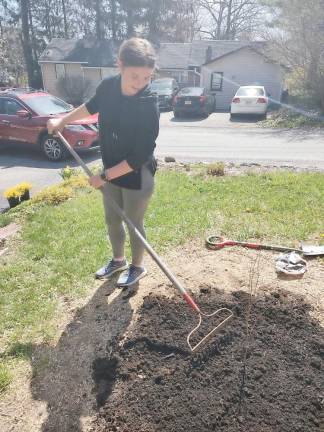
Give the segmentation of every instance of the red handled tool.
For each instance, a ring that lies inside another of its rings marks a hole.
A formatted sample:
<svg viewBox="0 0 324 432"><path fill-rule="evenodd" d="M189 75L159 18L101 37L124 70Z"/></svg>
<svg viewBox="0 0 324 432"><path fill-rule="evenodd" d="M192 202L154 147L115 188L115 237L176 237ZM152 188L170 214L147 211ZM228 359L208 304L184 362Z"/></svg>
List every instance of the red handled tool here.
<svg viewBox="0 0 324 432"><path fill-rule="evenodd" d="M272 250L286 252L284 251L290 252L288 251L303 252L299 249L297 249L279 246L260 244L249 242L243 242L226 239L220 236L216 236L212 235L206 239L206 246L210 249L216 250L224 248L226 246L241 246L254 249Z"/></svg>
<svg viewBox="0 0 324 432"><path fill-rule="evenodd" d="M218 250L223 248L227 246L241 246L254 249L261 250L273 250L283 252L296 252L304 255L305 256L319 256L324 255L324 246L310 245L305 244L301 243L301 248L299 249L273 245L260 244L251 242L243 242L226 239L220 236L211 235L206 240L206 244L207 248L214 250Z"/></svg>

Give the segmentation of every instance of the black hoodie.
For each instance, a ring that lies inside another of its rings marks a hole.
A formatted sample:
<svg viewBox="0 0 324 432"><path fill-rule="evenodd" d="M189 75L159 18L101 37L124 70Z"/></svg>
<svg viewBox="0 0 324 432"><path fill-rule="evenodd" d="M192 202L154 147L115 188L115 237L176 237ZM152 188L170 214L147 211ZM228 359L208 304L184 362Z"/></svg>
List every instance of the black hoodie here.
<svg viewBox="0 0 324 432"><path fill-rule="evenodd" d="M146 164L154 175L156 164L153 154L159 132L159 114L156 97L147 86L134 96L124 96L121 91L121 75L103 79L97 88L94 96L84 104L90 114L99 113L99 136L102 160L106 170L125 160L134 171L111 181L113 183L119 186L130 189L141 189L141 167Z"/></svg>

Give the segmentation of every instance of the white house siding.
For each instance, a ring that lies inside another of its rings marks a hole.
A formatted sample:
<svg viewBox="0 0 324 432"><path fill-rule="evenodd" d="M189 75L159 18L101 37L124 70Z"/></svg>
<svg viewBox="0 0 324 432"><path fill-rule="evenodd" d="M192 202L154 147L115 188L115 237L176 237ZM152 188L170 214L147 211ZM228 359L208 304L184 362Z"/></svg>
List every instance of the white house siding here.
<svg viewBox="0 0 324 432"><path fill-rule="evenodd" d="M57 88L57 83L58 81L56 73L56 66L55 68L56 63L49 62L47 63L40 63L42 72L44 89L48 92L56 96L63 98L58 89ZM65 72L66 76L83 76L83 72L81 66L81 64L77 63L64 63L65 67Z"/></svg>
<svg viewBox="0 0 324 432"><path fill-rule="evenodd" d="M90 85L87 91L88 95L88 97L92 96L95 92L96 88L100 82L101 81L101 77L100 68L83 68L83 71L85 80L89 80L90 81Z"/></svg>
<svg viewBox="0 0 324 432"><path fill-rule="evenodd" d="M118 68L110 67L102 67L101 69L101 73L102 79L103 79L107 77L113 76L118 74Z"/></svg>
<svg viewBox="0 0 324 432"><path fill-rule="evenodd" d="M248 48L245 48L227 55L206 65L201 67L202 81L202 85L210 89L211 87L211 72L223 72L223 83L221 91L216 91L216 109L229 109L231 101L238 87L242 85L251 85L256 84L265 86L266 90L271 95L272 99L280 101L283 78L283 72L280 66L272 63L268 63L264 56Z"/></svg>
<svg viewBox="0 0 324 432"><path fill-rule="evenodd" d="M118 73L118 69L117 68L109 67L102 67L94 68L96 67L90 68L84 67L83 70L85 79L89 79L91 83L88 91L89 95L90 96L95 93L96 88L99 84L104 78L116 75Z"/></svg>
<svg viewBox="0 0 324 432"><path fill-rule="evenodd" d="M55 95L57 94L56 85L56 76L55 63L41 63L41 69L42 73L44 90L45 90Z"/></svg>

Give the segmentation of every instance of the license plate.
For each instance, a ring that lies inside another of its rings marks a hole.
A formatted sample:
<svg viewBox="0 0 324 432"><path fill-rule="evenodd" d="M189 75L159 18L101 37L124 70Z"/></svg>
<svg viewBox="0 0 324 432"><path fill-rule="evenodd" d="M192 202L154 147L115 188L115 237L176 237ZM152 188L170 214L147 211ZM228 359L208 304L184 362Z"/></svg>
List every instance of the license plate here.
<svg viewBox="0 0 324 432"><path fill-rule="evenodd" d="M251 100L247 100L245 101L246 105L251 105L253 101Z"/></svg>
<svg viewBox="0 0 324 432"><path fill-rule="evenodd" d="M191 105L191 101L185 101L185 105Z"/></svg>

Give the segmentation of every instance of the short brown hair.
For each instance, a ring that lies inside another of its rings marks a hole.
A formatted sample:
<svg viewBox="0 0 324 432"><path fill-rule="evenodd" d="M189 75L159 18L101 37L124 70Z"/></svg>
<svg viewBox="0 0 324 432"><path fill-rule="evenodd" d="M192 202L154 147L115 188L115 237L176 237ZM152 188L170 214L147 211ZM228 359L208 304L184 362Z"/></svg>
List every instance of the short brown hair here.
<svg viewBox="0 0 324 432"><path fill-rule="evenodd" d="M119 52L119 59L124 67L142 67L155 68L156 56L154 48L148 40L134 37L128 40L124 41L120 47Z"/></svg>

